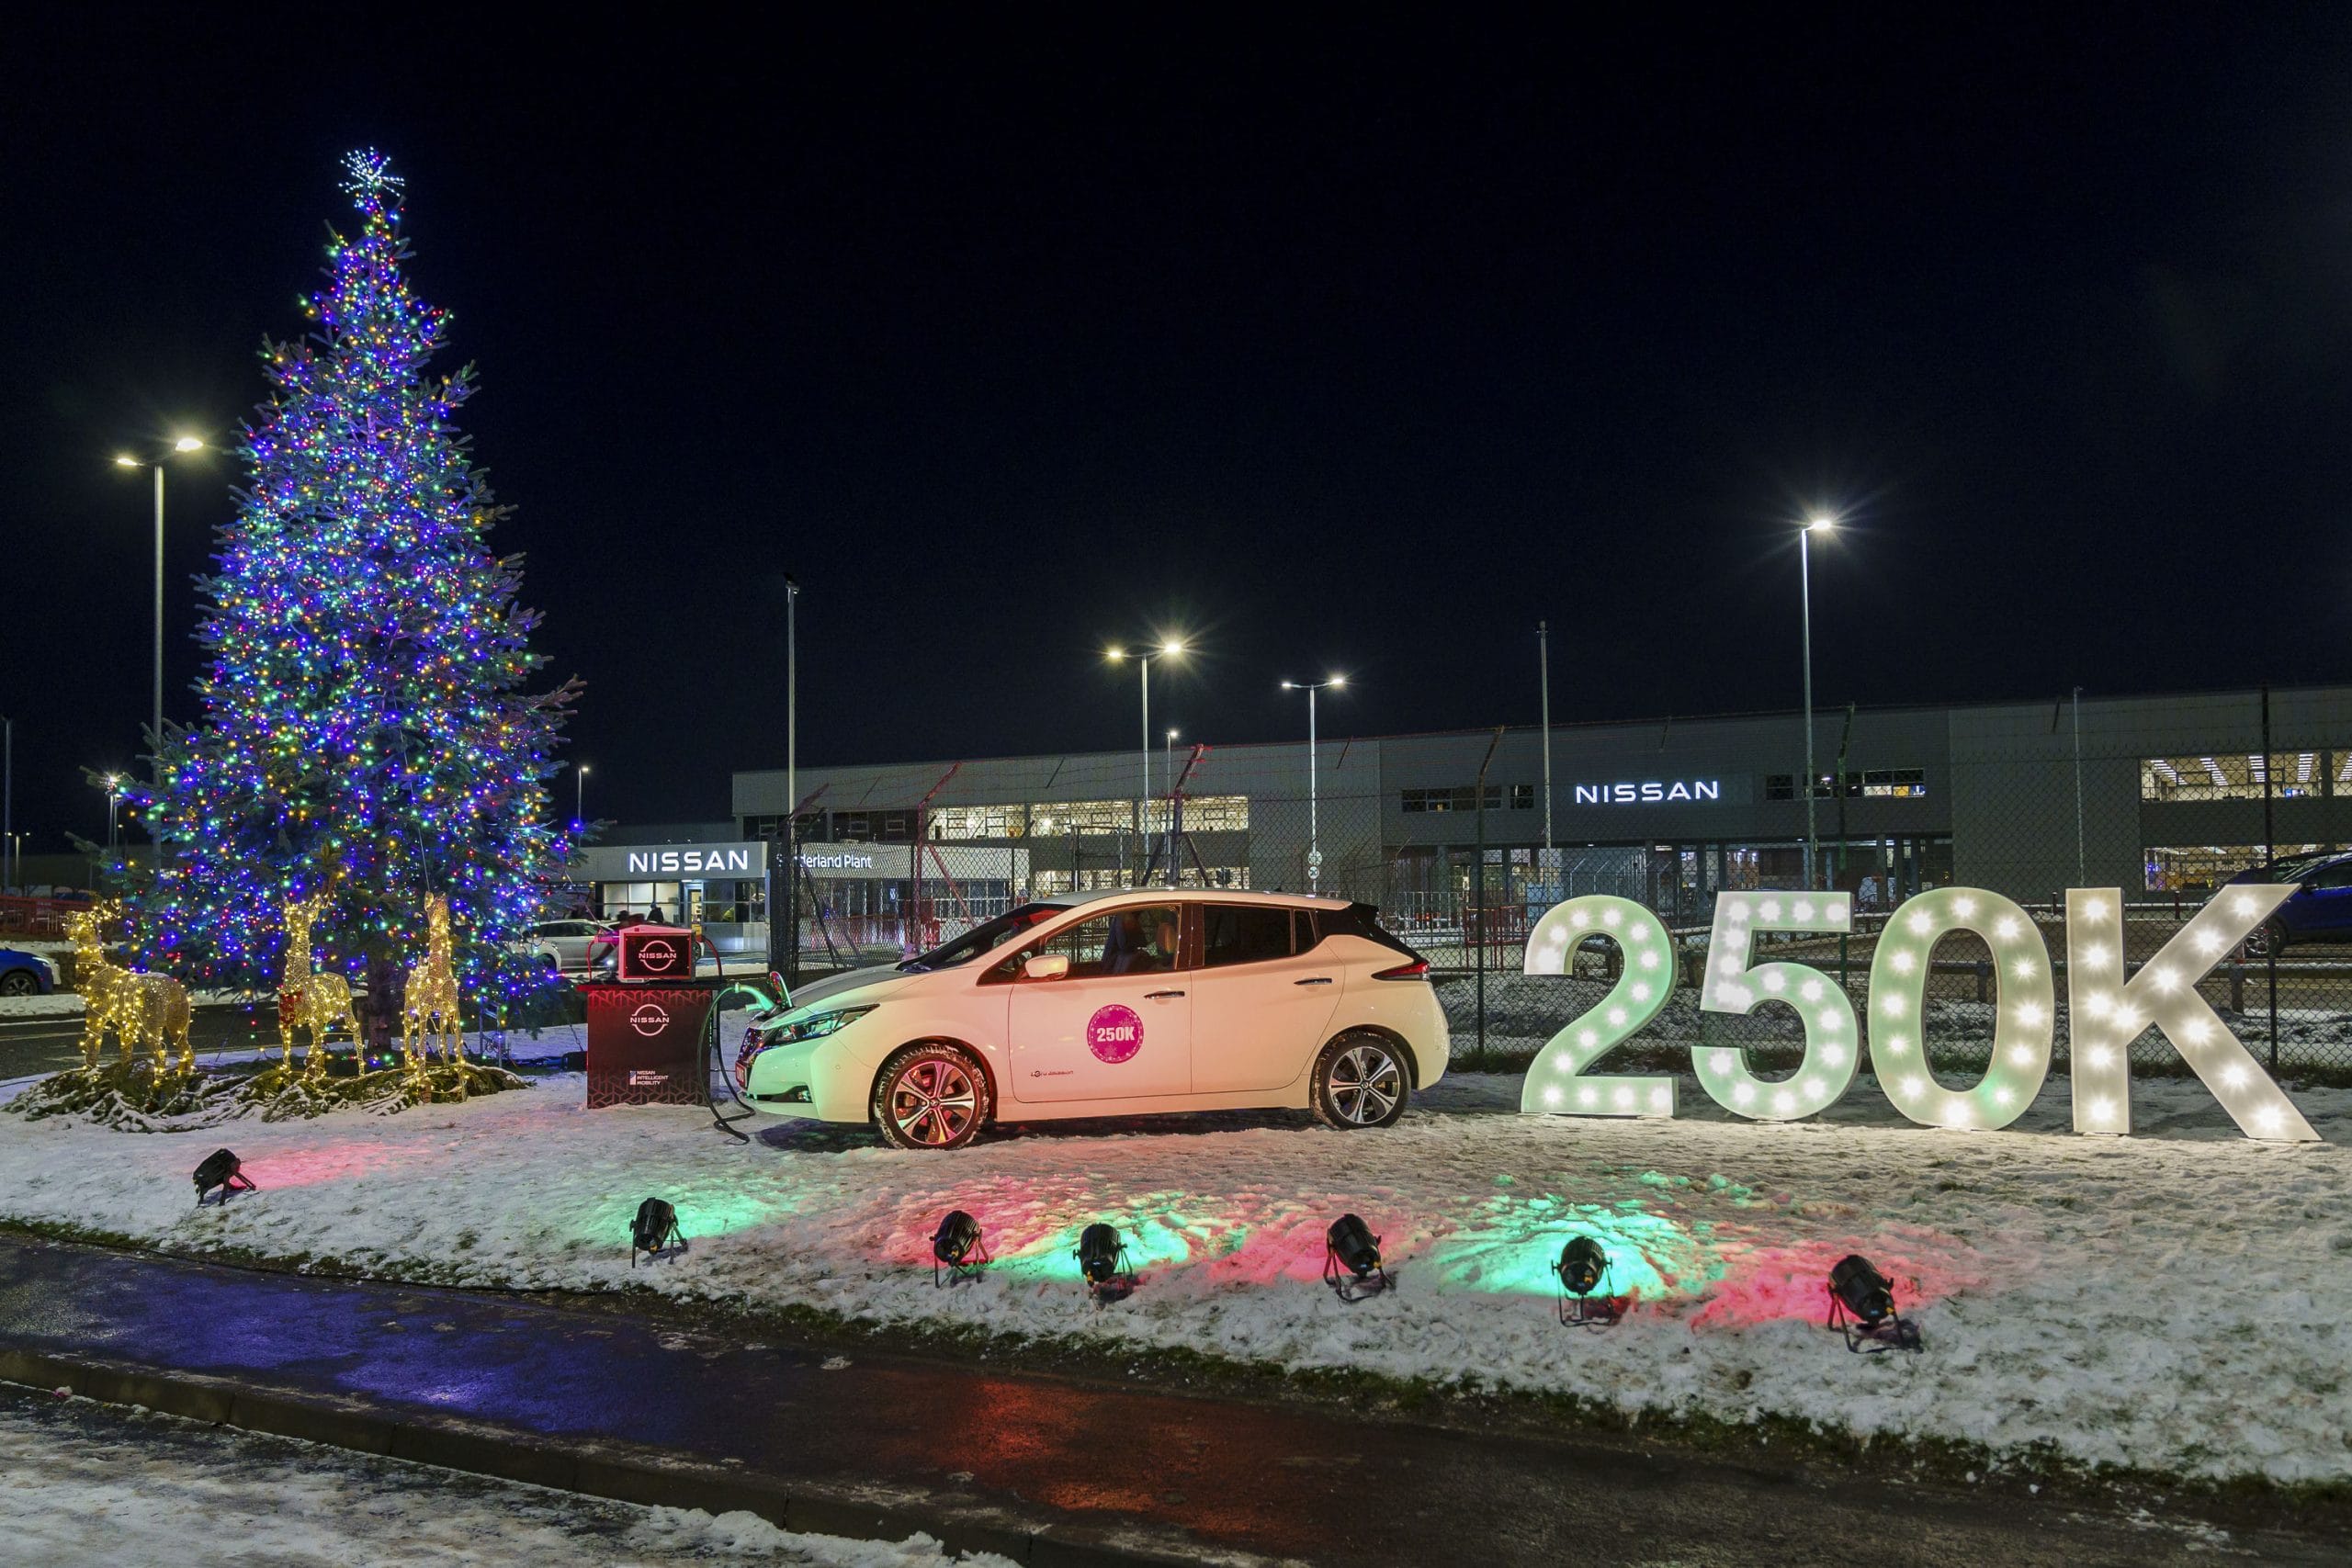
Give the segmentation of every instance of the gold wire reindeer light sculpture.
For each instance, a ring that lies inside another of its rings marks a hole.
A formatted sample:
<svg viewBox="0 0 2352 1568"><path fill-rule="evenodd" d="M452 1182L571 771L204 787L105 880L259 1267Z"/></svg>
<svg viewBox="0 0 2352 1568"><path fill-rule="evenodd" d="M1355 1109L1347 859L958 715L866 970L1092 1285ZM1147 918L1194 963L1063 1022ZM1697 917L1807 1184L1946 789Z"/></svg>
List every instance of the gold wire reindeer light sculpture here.
<svg viewBox="0 0 2352 1568"><path fill-rule="evenodd" d="M290 1068L295 1030L307 1027L311 1035L305 1064L305 1077L323 1077L328 1030L339 1022L346 1029L357 1051L360 1038L348 982L340 975L312 969L311 930L331 901L322 891L307 898L288 900L284 908L287 941L278 998L283 1067Z"/></svg>
<svg viewBox="0 0 2352 1568"><path fill-rule="evenodd" d="M424 1058L416 1047L417 1035L423 1033L427 1052L439 1039L445 1064L463 1065L462 1028L459 994L453 964L454 954L448 902L446 896L435 894L427 897L428 953L424 960L410 969L406 978L403 1007L403 1049L411 1073L421 1072Z"/></svg>
<svg viewBox="0 0 2352 1568"><path fill-rule="evenodd" d="M85 1071L96 1069L108 1028L117 1033L124 1066L130 1064L137 1045L143 1043L153 1052L158 1072L174 1069L167 1036L180 1046L176 1070L184 1072L193 1068L190 998L178 981L115 964L107 958L100 929L121 919L122 908L119 900L108 900L64 917L64 929L76 948L76 983L86 1002L83 1043Z"/></svg>

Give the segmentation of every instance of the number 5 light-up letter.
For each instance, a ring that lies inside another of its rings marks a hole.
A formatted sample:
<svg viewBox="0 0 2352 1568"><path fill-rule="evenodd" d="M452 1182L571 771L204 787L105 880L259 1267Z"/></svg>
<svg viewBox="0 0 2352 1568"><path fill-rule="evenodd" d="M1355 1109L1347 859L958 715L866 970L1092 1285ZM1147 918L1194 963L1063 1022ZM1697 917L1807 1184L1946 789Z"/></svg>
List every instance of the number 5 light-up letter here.
<svg viewBox="0 0 2352 1568"><path fill-rule="evenodd" d="M2297 883L2233 886L2223 888L2126 982L2123 908L2120 889L2073 889L2066 893L2075 1126L2079 1133L2126 1134L2132 1131L2129 1044L2153 1021L2248 1136L2267 1141L2317 1141L2318 1134L2194 987L2270 913L2297 891Z"/></svg>
<svg viewBox="0 0 2352 1568"><path fill-rule="evenodd" d="M1842 987L1811 966L1781 961L1748 966L1752 938L1758 931L1838 935L1850 930L1850 902L1845 894L1782 892L1723 894L1718 897L1701 996L1702 1010L1743 1015L1768 1000L1785 1003L1798 1010L1806 1047L1794 1077L1780 1083L1760 1080L1751 1072L1739 1047L1702 1045L1694 1051L1695 1075L1712 1098L1736 1113L1761 1120L1789 1120L1815 1114L1835 1102L1849 1085L1856 1068L1859 1040L1853 1004Z"/></svg>
<svg viewBox="0 0 2352 1568"><path fill-rule="evenodd" d="M1529 1068L1522 1091L1522 1111L1671 1117L1676 1108L1674 1079L1665 1077L1584 1077L1582 1069L1647 1025L1668 1004L1674 980L1670 936L1655 913L1631 899L1586 894L1548 909L1530 933L1522 970L1531 975L1571 974L1575 953L1589 937L1602 936L1616 943L1624 960L1620 979L1598 1006L1572 1021L1548 1042Z"/></svg>

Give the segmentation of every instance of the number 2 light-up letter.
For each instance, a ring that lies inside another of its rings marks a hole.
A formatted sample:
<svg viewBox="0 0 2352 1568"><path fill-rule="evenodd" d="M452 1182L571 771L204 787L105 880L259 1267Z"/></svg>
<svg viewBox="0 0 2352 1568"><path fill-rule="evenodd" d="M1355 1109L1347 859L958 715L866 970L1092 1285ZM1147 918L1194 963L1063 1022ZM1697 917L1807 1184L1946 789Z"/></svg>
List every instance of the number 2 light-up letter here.
<svg viewBox="0 0 2352 1568"><path fill-rule="evenodd" d="M1530 933L1522 969L1531 976L1572 974L1575 952L1591 936L1607 937L1623 955L1623 974L1603 1000L1555 1034L1531 1065L1522 1090L1522 1111L1672 1117L1676 1102L1673 1078L1665 1077L1583 1077L1583 1069L1649 1023L1668 1004L1674 981L1670 936L1656 914L1631 899L1586 894L1548 909Z"/></svg>
<svg viewBox="0 0 2352 1568"><path fill-rule="evenodd" d="M1747 966L1752 940L1757 932L1837 934L1850 931L1850 902L1845 894L1783 892L1725 894L1718 897L1701 994L1702 1010L1744 1015L1766 1001L1784 1003L1796 1010L1804 1029L1804 1055L1792 1079L1767 1083L1754 1076L1738 1046L1701 1045L1694 1052L1695 1075L1712 1098L1736 1113L1763 1120L1788 1120L1812 1115L1833 1104L1849 1086L1856 1068L1859 1042L1854 1009L1843 988L1811 966L1782 961Z"/></svg>
<svg viewBox="0 0 2352 1568"><path fill-rule="evenodd" d="M2260 1140L2316 1141L2319 1136L2195 987L2199 981L2299 887L2287 884L2226 886L2126 982L2123 907L2120 889L2074 889L2067 892L2069 977L2075 1127L2080 1133L2125 1134L2132 1131L2129 1045L2150 1022L2154 1023L2247 1135Z"/></svg>
<svg viewBox="0 0 2352 1568"><path fill-rule="evenodd" d="M2005 897L1980 889L1951 887L1925 892L1908 900L1891 917L1875 950L1870 987L1871 1062L1882 1088L1897 1111L1924 1125L1994 1130L2009 1124L2029 1108L2044 1081L2051 1061L2054 1022L2054 992L2047 948L2025 910ZM1951 1090L1936 1081L1928 1065L1925 1014L1927 985L1933 949L1939 938L1959 929L1984 936L1991 949L1997 1000L1991 1060L1980 1083L1972 1090Z"/></svg>

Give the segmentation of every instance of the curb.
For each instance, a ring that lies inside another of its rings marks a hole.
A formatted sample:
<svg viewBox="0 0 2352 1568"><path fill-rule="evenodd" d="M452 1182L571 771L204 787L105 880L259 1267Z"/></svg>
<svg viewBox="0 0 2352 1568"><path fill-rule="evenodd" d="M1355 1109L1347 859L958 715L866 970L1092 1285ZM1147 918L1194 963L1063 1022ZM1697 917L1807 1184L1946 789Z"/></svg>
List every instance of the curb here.
<svg viewBox="0 0 2352 1568"><path fill-rule="evenodd" d="M388 1413L361 1397L332 1398L254 1389L229 1379L115 1361L0 1347L0 1382L34 1393L67 1393L108 1404L141 1407L180 1417L639 1506L696 1508L714 1514L745 1509L786 1531L896 1542L922 1531L941 1542L949 1562L965 1551L987 1551L1035 1567L1197 1563L1198 1555L1117 1542L1028 1525L987 1504L915 1506L861 1497L848 1490L783 1482L639 1446L538 1438L494 1426L418 1412Z"/></svg>

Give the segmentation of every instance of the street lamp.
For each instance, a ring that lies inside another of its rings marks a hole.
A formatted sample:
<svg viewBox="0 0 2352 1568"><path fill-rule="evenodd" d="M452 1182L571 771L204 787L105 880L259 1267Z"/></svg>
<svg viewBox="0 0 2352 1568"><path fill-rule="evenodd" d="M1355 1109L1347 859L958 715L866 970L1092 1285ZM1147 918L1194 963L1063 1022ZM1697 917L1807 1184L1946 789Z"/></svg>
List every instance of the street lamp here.
<svg viewBox="0 0 2352 1568"><path fill-rule="evenodd" d="M110 852L118 848L117 821L116 813L121 778L119 774L109 773L104 776L103 782L107 792L108 808L107 846Z"/></svg>
<svg viewBox="0 0 2352 1568"><path fill-rule="evenodd" d="M1177 826L1175 803L1176 788L1176 774L1173 767L1172 749L1180 732L1171 727L1165 732L1163 752L1163 776L1166 782L1168 810L1164 833L1170 852L1169 872L1171 886L1176 876L1176 849L1174 841Z"/></svg>
<svg viewBox="0 0 2352 1568"><path fill-rule="evenodd" d="M143 461L129 455L118 455L113 460L119 468L152 469L153 477L153 649L152 694L155 783L161 784L161 752L163 748L164 469L164 460ZM177 456L206 450L206 443L193 436L181 435L173 442L171 451Z"/></svg>
<svg viewBox="0 0 2352 1568"><path fill-rule="evenodd" d="M1150 729L1148 705L1148 672L1152 659L1177 657L1187 651L1182 640L1167 639L1149 651L1132 652L1115 646L1106 649L1106 659L1113 663L1134 658L1139 668L1142 720L1141 728L1142 794L1138 805L1137 829L1139 838L1145 831L1151 789L1148 747Z"/></svg>
<svg viewBox="0 0 2352 1568"><path fill-rule="evenodd" d="M584 823L584 779L590 770L588 765L582 763L575 765L575 828Z"/></svg>
<svg viewBox="0 0 2352 1568"><path fill-rule="evenodd" d="M1800 530L1803 676L1805 774L1804 788L1806 806L1806 844L1804 870L1805 886L1810 889L1816 886L1817 835L1816 830L1817 773L1815 757L1812 664L1810 644L1809 540L1815 535L1827 536L1835 531L1836 520L1828 515L1815 515L1807 520Z"/></svg>
<svg viewBox="0 0 2352 1568"><path fill-rule="evenodd" d="M1346 677L1335 673L1320 682L1295 682L1285 679L1281 683L1283 690L1304 690L1308 697L1310 841L1307 864L1310 896L1317 889L1320 865L1317 789L1317 694L1321 690L1345 688Z"/></svg>

